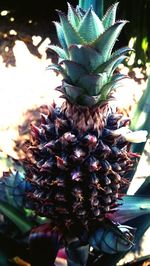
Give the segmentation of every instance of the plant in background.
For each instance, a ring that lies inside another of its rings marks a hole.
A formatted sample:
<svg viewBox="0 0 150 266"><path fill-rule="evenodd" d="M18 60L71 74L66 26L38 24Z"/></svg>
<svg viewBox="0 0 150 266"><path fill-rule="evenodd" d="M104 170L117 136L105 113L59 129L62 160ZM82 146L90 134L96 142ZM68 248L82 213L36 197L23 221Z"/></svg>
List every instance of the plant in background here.
<svg viewBox="0 0 150 266"><path fill-rule="evenodd" d="M130 21L133 17L134 18L130 24L128 29L125 33L127 37L128 35L129 41L131 37L135 38L134 48L136 52L135 57L134 65L143 65L143 67L145 67L145 63L150 60L149 59L149 45L150 37L148 28L149 22L149 12L150 4L149 0L142 0L138 1L136 9L134 7L133 9L134 5L135 4L133 0L130 1L132 2L128 3L123 1L121 1L121 6L120 11L122 15L124 15L128 13L128 18ZM140 16L143 12L144 16Z"/></svg>
<svg viewBox="0 0 150 266"><path fill-rule="evenodd" d="M31 132L32 140L28 149L26 160L23 165L25 170L26 181L28 185L24 192L29 208L34 210L37 215L45 218L47 223L34 223L34 228L28 226L26 231L29 236L29 254L31 266L38 266L54 265L59 249L65 248L67 261L69 266L101 265L116 265L116 261L133 247L134 243L135 227L139 228L135 219L140 216L149 214L149 198L122 195L131 182L127 177L137 162L139 156L131 151L131 143L146 142L146 131L133 132L129 129L130 119L118 113L111 102L114 98L113 90L120 86L123 79L128 77L115 73L116 68L127 56L132 49L125 47L112 51L117 39L126 21L122 20L116 21L116 12L118 3L111 6L103 17L102 6L97 6L95 1L87 1L92 6L82 6L85 2L81 1L75 9L69 3L67 16L59 10L60 23L55 22L57 34L60 46L51 45L50 49L54 50L59 56L59 63L47 67L60 73L63 78L61 86L56 89L61 92L64 102L60 108L55 103L50 107L47 115L41 115L41 123L39 127L32 125ZM6 191L10 191L7 182L1 181L0 187L5 183ZM9 218L18 226L16 215L14 219L10 215ZM6 194L1 201L7 200ZM7 215L6 211L1 208L2 212ZM148 206L143 210L140 206ZM101 14L100 20L97 14Z"/></svg>

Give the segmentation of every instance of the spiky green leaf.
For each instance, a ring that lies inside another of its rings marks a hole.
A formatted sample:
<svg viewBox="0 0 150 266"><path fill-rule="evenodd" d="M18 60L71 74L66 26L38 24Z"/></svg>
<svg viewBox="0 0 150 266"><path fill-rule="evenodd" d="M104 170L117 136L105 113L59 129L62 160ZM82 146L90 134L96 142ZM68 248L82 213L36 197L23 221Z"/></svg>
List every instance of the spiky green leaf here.
<svg viewBox="0 0 150 266"><path fill-rule="evenodd" d="M66 53L63 49L58 46L54 45L49 45L48 48L49 48L55 52L56 52L58 56L62 59L68 59L68 57Z"/></svg>
<svg viewBox="0 0 150 266"><path fill-rule="evenodd" d="M115 23L116 17L116 12L119 2L116 3L110 6L108 10L106 12L103 18L102 19L103 24L105 29L109 28L111 26Z"/></svg>
<svg viewBox="0 0 150 266"><path fill-rule="evenodd" d="M72 82L76 83L82 75L83 76L87 74L86 70L81 66L81 65L74 62L68 60L64 60L63 63L65 66L67 73L67 74L71 80Z"/></svg>
<svg viewBox="0 0 150 266"><path fill-rule="evenodd" d="M117 83L117 82L122 80L126 78L130 78L126 75L122 74L116 74L111 77L111 81Z"/></svg>
<svg viewBox="0 0 150 266"><path fill-rule="evenodd" d="M68 6L68 19L74 28L77 29L80 21L80 17L78 15L77 11L68 3L67 2Z"/></svg>
<svg viewBox="0 0 150 266"><path fill-rule="evenodd" d="M53 65L49 65L47 68L47 70L53 70L59 73L65 78L67 78L67 74L65 70L61 65L57 64L51 64Z"/></svg>
<svg viewBox="0 0 150 266"><path fill-rule="evenodd" d="M115 85L115 82L110 82L104 86L103 87L101 90L101 93L99 94L99 98L98 102L106 101L108 98L109 94L112 90L114 85Z"/></svg>
<svg viewBox="0 0 150 266"><path fill-rule="evenodd" d="M86 12L85 10L78 5L76 7L77 16L78 15L81 20L84 16Z"/></svg>
<svg viewBox="0 0 150 266"><path fill-rule="evenodd" d="M121 86L121 85L120 81L124 78L126 78L126 76L119 74L118 74L114 76L112 80L102 87L99 97L99 102L107 100L109 97L110 92L117 88Z"/></svg>
<svg viewBox="0 0 150 266"><path fill-rule="evenodd" d="M78 31L80 35L87 43L92 42L96 39L104 32L104 28L102 23L98 17L92 9L92 7L91 7L85 15L80 23Z"/></svg>
<svg viewBox="0 0 150 266"><path fill-rule="evenodd" d="M115 51L112 55L112 57L113 57L121 55L126 54L135 50L130 48L131 47L126 46L124 47L123 47Z"/></svg>
<svg viewBox="0 0 150 266"><path fill-rule="evenodd" d="M104 64L100 66L101 67L97 70L98 74L99 72L103 72L104 71L108 73L108 76L111 76L115 70L122 61L128 57L123 55L121 56L117 56L119 57L113 58L114 59L108 61Z"/></svg>
<svg viewBox="0 0 150 266"><path fill-rule="evenodd" d="M104 71L108 73L108 76L113 73L114 69L115 70L119 63L121 63L126 57L127 56L122 56L126 53L132 50L128 47L123 47L125 48L122 48L113 53L109 60L102 64L97 68L95 72L97 73L101 72L105 72Z"/></svg>
<svg viewBox="0 0 150 266"><path fill-rule="evenodd" d="M67 50L67 45L65 39L63 29L61 25L59 24L61 23L55 22L54 23L54 24L56 28L57 36L60 44L66 53L67 53L68 49Z"/></svg>
<svg viewBox="0 0 150 266"><path fill-rule="evenodd" d="M127 22L128 21L119 21L117 22L106 30L96 41L92 43L92 46L96 48L101 54L103 59L103 62L106 62L110 57L112 50L117 39L123 27Z"/></svg>
<svg viewBox="0 0 150 266"><path fill-rule="evenodd" d="M116 59L111 66L111 67L105 69L106 71L110 71L109 72L110 77L114 72L120 63L121 64L125 59L129 58L127 56L123 55L117 58Z"/></svg>
<svg viewBox="0 0 150 266"><path fill-rule="evenodd" d="M71 44L83 44L85 42L83 38L81 37L77 31L68 20L66 16L63 12L59 11L58 12L60 20L63 30L64 36L65 36L65 40L67 44L68 48Z"/></svg>

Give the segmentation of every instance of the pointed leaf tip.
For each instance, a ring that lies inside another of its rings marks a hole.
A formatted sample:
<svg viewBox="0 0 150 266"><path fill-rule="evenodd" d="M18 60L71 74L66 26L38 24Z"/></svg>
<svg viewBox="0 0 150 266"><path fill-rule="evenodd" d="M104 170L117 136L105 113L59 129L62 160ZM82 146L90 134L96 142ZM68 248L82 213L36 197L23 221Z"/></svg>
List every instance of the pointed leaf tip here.
<svg viewBox="0 0 150 266"><path fill-rule="evenodd" d="M78 14L74 7L69 3L67 3L68 7L68 19L74 28L77 29L80 21Z"/></svg>
<svg viewBox="0 0 150 266"><path fill-rule="evenodd" d="M108 10L106 12L103 18L102 19L103 24L105 28L106 29L113 25L115 23L116 17L116 13L119 2L116 3L110 6Z"/></svg>
<svg viewBox="0 0 150 266"><path fill-rule="evenodd" d="M59 16L62 29L63 29L63 32L65 39L66 42L68 47L72 44L80 44L84 43L84 41L82 37L80 35L76 29L71 23L68 19L66 15L63 12L59 11L58 12Z"/></svg>
<svg viewBox="0 0 150 266"><path fill-rule="evenodd" d="M126 20L120 20L115 23L115 24L110 27L92 43L92 46L96 48L102 54L104 62L108 59L109 59L113 48L120 33L122 29L127 22ZM104 46L105 48L105 49L103 48Z"/></svg>
<svg viewBox="0 0 150 266"><path fill-rule="evenodd" d="M88 42L92 42L93 41L97 38L104 32L104 28L102 23L98 16L96 14L93 10L92 6L91 6L86 13L81 22L79 26L79 33L83 38L85 40Z"/></svg>
<svg viewBox="0 0 150 266"><path fill-rule="evenodd" d="M53 22L56 28L57 35L59 42L62 47L66 52L67 54L67 45L65 39L63 30L61 25L60 24L60 23L53 21L55 22Z"/></svg>

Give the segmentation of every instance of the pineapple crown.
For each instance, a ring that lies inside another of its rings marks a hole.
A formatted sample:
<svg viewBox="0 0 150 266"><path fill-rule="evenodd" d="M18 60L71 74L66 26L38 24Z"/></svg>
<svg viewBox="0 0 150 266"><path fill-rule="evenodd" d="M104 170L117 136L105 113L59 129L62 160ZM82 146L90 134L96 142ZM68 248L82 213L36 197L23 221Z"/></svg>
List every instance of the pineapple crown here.
<svg viewBox="0 0 150 266"><path fill-rule="evenodd" d="M62 11L57 11L60 19L60 23L54 21L56 28L57 34L60 46L54 45L50 45L49 47L58 54L59 58L58 64L51 65L47 68L60 72L63 77L62 85L56 89L62 92L62 97L69 101L70 103L85 106L92 107L97 105L101 105L111 99L110 92L120 86L120 81L126 76L118 74L113 74L119 64L127 57L125 54L132 50L128 47L121 48L114 52L112 51L118 37L123 27L128 22L124 20L116 21L116 12L118 3L113 4L107 11L101 20L94 11L92 6L86 11L78 6L74 9L68 2L68 12L67 17Z"/></svg>

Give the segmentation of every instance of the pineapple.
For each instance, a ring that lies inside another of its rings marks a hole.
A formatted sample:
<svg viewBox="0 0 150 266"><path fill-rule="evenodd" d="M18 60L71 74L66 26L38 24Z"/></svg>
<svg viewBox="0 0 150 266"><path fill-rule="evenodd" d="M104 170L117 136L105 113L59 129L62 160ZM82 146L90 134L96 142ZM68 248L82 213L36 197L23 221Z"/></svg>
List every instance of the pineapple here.
<svg viewBox="0 0 150 266"><path fill-rule="evenodd" d="M31 130L32 140L28 152L28 162L27 166L28 170L27 180L32 184L32 191L28 194L28 198L31 199L33 207L37 214L49 218L52 224L64 230L71 230L76 235L82 235L84 231L90 233L108 218L117 208L119 198L124 189L128 186L129 182L125 175L133 168L135 157L130 151L130 138L126 136L131 133L128 128L130 120L129 118L117 113L110 103L113 98L113 90L118 87L125 76L115 73L115 69L127 56L131 49L127 47L120 48L116 51L112 51L119 35L123 27L127 21L121 20L115 22L118 3L114 3L108 10L101 21L91 7L86 11L78 7L74 8L68 3L68 12L67 17L63 12L58 11L60 23L55 22L57 34L60 46L50 45L50 49L54 50L58 54L59 58L58 64L50 65L49 69L55 70L61 74L63 78L62 83L57 89L65 100L60 108L55 103L48 107L47 114L41 114L41 124L38 128L33 124Z"/></svg>

